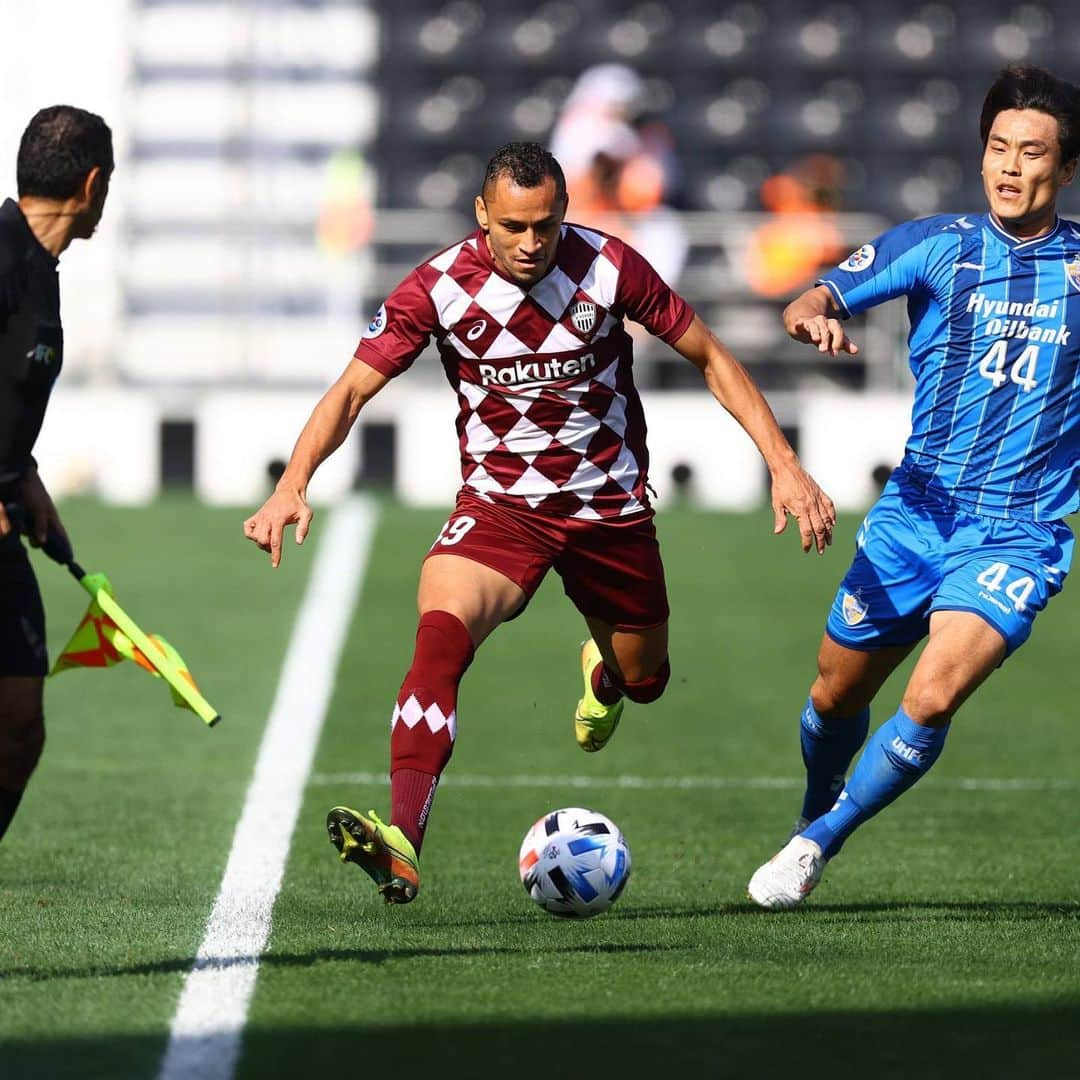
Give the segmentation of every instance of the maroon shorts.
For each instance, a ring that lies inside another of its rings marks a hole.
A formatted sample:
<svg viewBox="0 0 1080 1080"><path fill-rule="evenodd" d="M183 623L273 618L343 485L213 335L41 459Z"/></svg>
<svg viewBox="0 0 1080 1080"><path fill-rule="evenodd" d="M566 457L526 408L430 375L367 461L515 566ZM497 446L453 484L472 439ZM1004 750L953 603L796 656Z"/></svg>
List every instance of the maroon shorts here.
<svg viewBox="0 0 1080 1080"><path fill-rule="evenodd" d="M489 566L516 583L530 599L551 567L561 577L565 593L584 616L596 618L621 630L645 630L664 624L669 615L664 571L652 515L639 515L628 521L603 521L563 518L489 502L463 490L458 496L454 512L440 532L427 555L452 554Z"/></svg>

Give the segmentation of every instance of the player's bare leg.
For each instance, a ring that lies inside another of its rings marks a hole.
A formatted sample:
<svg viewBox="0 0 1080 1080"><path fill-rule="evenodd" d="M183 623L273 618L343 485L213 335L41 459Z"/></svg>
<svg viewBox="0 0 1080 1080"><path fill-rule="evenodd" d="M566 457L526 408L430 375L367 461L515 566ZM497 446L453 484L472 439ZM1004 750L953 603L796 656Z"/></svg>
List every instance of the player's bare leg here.
<svg viewBox="0 0 1080 1080"><path fill-rule="evenodd" d="M641 703L653 702L663 693L670 675L668 659L668 623L643 630L618 629L598 619L586 618L591 636L582 646L583 695L575 711L575 738L583 750L593 752L603 748L611 738L621 718L625 698Z"/></svg>
<svg viewBox="0 0 1080 1080"><path fill-rule="evenodd" d="M391 823L387 825L372 811L365 815L346 806L333 807L326 821L330 838L344 861L354 862L370 875L387 903L407 903L414 898L420 887L419 855L438 780L452 753L456 730L456 703L459 683L478 646L498 624L515 613L525 603L525 592L503 574L466 558L442 554L428 558L423 565L418 593L419 621L412 663L399 692L392 719L391 752Z"/></svg>
<svg viewBox="0 0 1080 1080"><path fill-rule="evenodd" d="M834 717L847 717L867 708L884 683L897 667L912 651L914 644L887 647L871 651L854 650L841 645L825 633L820 646L817 661L818 675L811 687L810 698L819 716L826 721Z"/></svg>
<svg viewBox="0 0 1080 1080"><path fill-rule="evenodd" d="M420 616L432 611L445 611L455 616L466 626L475 646L479 646L495 628L519 611L526 600L525 592L505 575L483 564L454 555L440 554L426 559L422 568L418 591L417 605Z"/></svg>
<svg viewBox="0 0 1080 1080"><path fill-rule="evenodd" d="M4 835L14 816L30 778L40 758L45 739L43 715L43 679L36 676L0 677L0 839Z"/></svg>
<svg viewBox="0 0 1080 1080"><path fill-rule="evenodd" d="M915 667L902 699L902 708L920 725L938 728L947 726L958 709L1001 663L1005 656L1006 644L1000 633L978 615L962 611L939 611L931 615L929 640Z"/></svg>
<svg viewBox="0 0 1080 1080"><path fill-rule="evenodd" d="M817 819L752 876L748 890L751 897L762 906L775 909L795 906L816 886L828 860L835 856L854 830L914 785L932 766L941 752L952 716L1004 658L1007 644L1001 634L976 614L944 610L931 615L930 638L907 684L900 710L871 737L851 777L832 809Z"/></svg>

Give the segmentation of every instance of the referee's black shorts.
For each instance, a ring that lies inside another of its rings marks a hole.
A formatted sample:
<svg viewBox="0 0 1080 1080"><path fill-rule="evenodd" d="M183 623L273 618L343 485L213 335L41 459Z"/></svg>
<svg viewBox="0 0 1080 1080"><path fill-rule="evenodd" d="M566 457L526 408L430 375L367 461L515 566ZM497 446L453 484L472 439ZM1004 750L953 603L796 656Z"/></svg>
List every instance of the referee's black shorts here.
<svg viewBox="0 0 1080 1080"><path fill-rule="evenodd" d="M0 676L46 676L48 669L44 610L39 589L27 552L18 536L14 532L0 539Z"/></svg>

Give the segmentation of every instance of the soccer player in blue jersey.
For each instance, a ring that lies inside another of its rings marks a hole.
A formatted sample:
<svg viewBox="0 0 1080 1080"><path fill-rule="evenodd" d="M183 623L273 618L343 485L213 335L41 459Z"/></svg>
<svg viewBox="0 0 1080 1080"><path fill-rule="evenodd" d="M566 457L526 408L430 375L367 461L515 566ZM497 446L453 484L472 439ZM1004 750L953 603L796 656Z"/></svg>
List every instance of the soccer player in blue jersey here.
<svg viewBox="0 0 1080 1080"><path fill-rule="evenodd" d="M850 833L910 788L937 761L958 707L1028 638L1035 617L1059 591L1071 564L1074 539L1063 519L1080 506L1080 224L1058 218L1055 205L1061 188L1072 181L1080 152L1080 90L1037 67L1011 67L991 86L981 111L982 172L989 213L936 216L899 225L856 252L785 309L784 324L790 336L831 355L857 352L840 321L886 300L906 295L911 326L908 342L916 389L905 457L857 533L855 558L835 597L818 657L818 672L801 716L801 743L806 772L805 798L793 838L749 883L750 898L767 909L791 908L809 894ZM928 638L896 710L870 737L845 786L844 775L869 732L870 703L888 676L923 638Z"/></svg>

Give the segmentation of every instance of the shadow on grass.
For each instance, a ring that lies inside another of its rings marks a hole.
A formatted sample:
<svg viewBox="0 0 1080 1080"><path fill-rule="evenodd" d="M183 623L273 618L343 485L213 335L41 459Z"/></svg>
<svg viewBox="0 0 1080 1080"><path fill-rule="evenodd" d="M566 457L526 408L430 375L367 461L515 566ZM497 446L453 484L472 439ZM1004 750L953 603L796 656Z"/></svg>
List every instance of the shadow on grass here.
<svg viewBox="0 0 1080 1080"><path fill-rule="evenodd" d="M260 957L240 956L202 962L200 968L222 969L258 963L260 967L301 968L336 962L348 962L376 966L386 962L423 958L459 958L470 959L521 954L520 947L475 947L359 949L354 948L320 949L301 954L269 952ZM190 970L194 962L193 956L126 965L88 965L70 968L54 968L43 972L24 967L0 970L0 979L27 982L44 982L63 979L91 979L176 973ZM636 954L681 951L682 946L655 944L590 943L561 947L544 947L548 955L584 954Z"/></svg>
<svg viewBox="0 0 1080 1080"><path fill-rule="evenodd" d="M871 1076L878 1080L918 1077L922 1080L977 1075L981 1079L1075 1075L1080 1002L1033 1008L1001 1008L917 1011L719 1014L700 1017L494 1021L485 1024L336 1026L329 1007L325 1025L287 1030L247 1030L237 1080L296 1077L307 1080L393 1073L410 1076L432 1075L448 1080L527 1075L567 1076L592 1074L633 1077L688 1075L719 1078L797 1074L801 1080ZM5 1080L153 1077L165 1046L160 1038L103 1036L97 1039L61 1039L13 1044L0 1051Z"/></svg>
<svg viewBox="0 0 1080 1080"><path fill-rule="evenodd" d="M790 914L810 918L816 915L835 917L856 916L865 914L902 916L906 914L919 919L932 919L964 921L1036 921L1066 918L1080 921L1080 902L1048 902L1013 901L1005 902L981 901L960 902L913 900L875 903L829 904L810 903Z"/></svg>
<svg viewBox="0 0 1080 1080"><path fill-rule="evenodd" d="M779 913L767 912L748 900L697 906L617 907L603 916L604 921L692 920L702 918L742 916L787 919L793 918L808 919L827 917L830 922L863 915L908 916L914 919L930 918L985 921L1032 921L1063 918L1080 919L1080 903L1073 901L1047 902L1019 901L934 901L914 899L844 904L824 904L812 901L792 911ZM469 919L469 927L534 926L546 918L542 913L526 912L493 919ZM449 915L441 918L419 918L410 924L419 929L458 928L461 921Z"/></svg>

